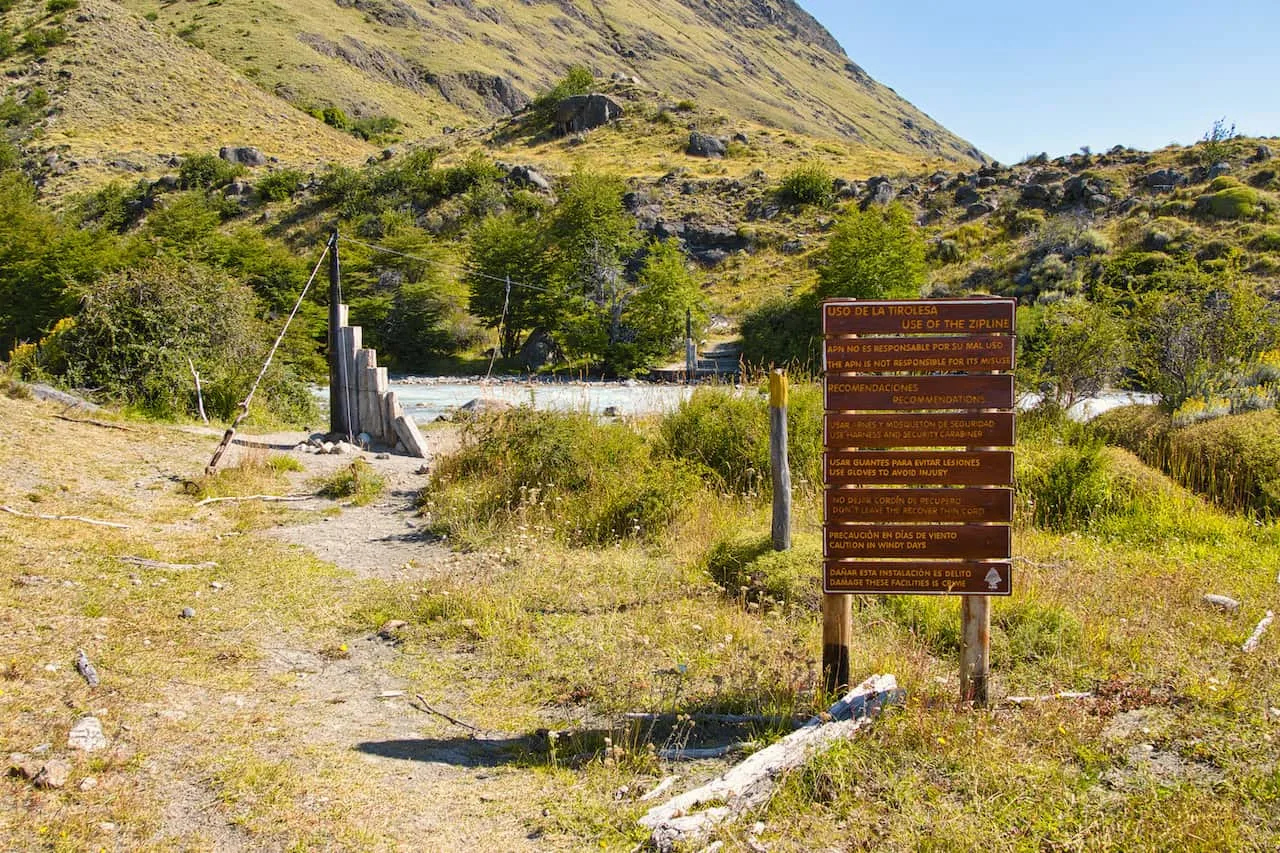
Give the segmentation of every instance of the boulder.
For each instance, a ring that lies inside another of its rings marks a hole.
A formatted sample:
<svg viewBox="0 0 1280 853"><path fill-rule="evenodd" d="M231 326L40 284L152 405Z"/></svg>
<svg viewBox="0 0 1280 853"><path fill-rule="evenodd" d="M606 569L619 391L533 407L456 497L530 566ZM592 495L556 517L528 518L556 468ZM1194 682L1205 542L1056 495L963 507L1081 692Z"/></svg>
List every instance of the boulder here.
<svg viewBox="0 0 1280 853"><path fill-rule="evenodd" d="M550 181L538 171L531 166L518 165L511 169L508 176L512 182L533 188L543 192L550 192L552 188Z"/></svg>
<svg viewBox="0 0 1280 853"><path fill-rule="evenodd" d="M1106 208L1112 203L1112 199L1108 195L1102 194L1093 194L1086 200L1086 204L1089 209L1093 211L1098 211Z"/></svg>
<svg viewBox="0 0 1280 853"><path fill-rule="evenodd" d="M749 138L747 134L741 131L733 134L732 140L743 145L749 145ZM1261 147L1265 149L1265 146Z"/></svg>
<svg viewBox="0 0 1280 853"><path fill-rule="evenodd" d="M871 184L869 194L864 201L862 206L864 210L873 204L887 205L892 202L896 197L896 192L891 184L886 179L881 182Z"/></svg>
<svg viewBox="0 0 1280 853"><path fill-rule="evenodd" d="M544 329L536 329L529 336L519 351L518 358L524 368L531 371L536 370L548 364L560 361L563 357L560 349L557 343L548 331Z"/></svg>
<svg viewBox="0 0 1280 853"><path fill-rule="evenodd" d="M994 203L986 201L980 201L969 205L966 209L966 217L972 219L987 215L994 212L997 209Z"/></svg>
<svg viewBox="0 0 1280 853"><path fill-rule="evenodd" d="M1224 161L1213 164L1208 171L1208 178L1212 180L1223 175L1229 174L1232 170L1231 164Z"/></svg>
<svg viewBox="0 0 1280 853"><path fill-rule="evenodd" d="M997 181L995 177L986 175L979 177L977 182L977 186L983 189L990 188L996 185Z"/></svg>
<svg viewBox="0 0 1280 853"><path fill-rule="evenodd" d="M692 156L715 158L723 157L726 152L726 144L718 138L694 130L689 137L686 153Z"/></svg>
<svg viewBox="0 0 1280 853"><path fill-rule="evenodd" d="M459 411L474 416L485 414L498 413L511 410L513 406L505 401L488 398L475 398L459 407Z"/></svg>
<svg viewBox="0 0 1280 853"><path fill-rule="evenodd" d="M1155 190L1159 192L1170 192L1178 187L1186 185L1189 181L1187 175L1170 168L1166 168L1149 173L1143 179L1143 184L1146 188Z"/></svg>
<svg viewBox="0 0 1280 853"><path fill-rule="evenodd" d="M964 206L972 205L981 201L981 196L977 189L970 185L966 184L959 187L954 194L954 199L956 204Z"/></svg>
<svg viewBox="0 0 1280 853"><path fill-rule="evenodd" d="M1273 153L1269 146L1260 143L1257 147L1253 160L1256 162L1264 162L1269 160L1273 157Z"/></svg>
<svg viewBox="0 0 1280 853"><path fill-rule="evenodd" d="M1060 196L1060 190L1056 187L1051 187L1041 184L1032 183L1023 187L1020 196L1020 201L1027 206L1046 207L1051 206L1055 200L1055 189Z"/></svg>
<svg viewBox="0 0 1280 853"><path fill-rule="evenodd" d="M33 780L33 784L38 788L53 789L59 789L65 786L70 775L71 767L68 762L58 759L53 759L46 762Z"/></svg>
<svg viewBox="0 0 1280 853"><path fill-rule="evenodd" d="M932 186L936 187L945 184L951 177L949 172L943 171L937 171L929 176L928 182Z"/></svg>
<svg viewBox="0 0 1280 853"><path fill-rule="evenodd" d="M563 135L587 131L601 126L622 116L625 110L618 103L608 96L598 93L573 96L562 101L557 107L555 117L555 125L558 132Z"/></svg>
<svg viewBox="0 0 1280 853"><path fill-rule="evenodd" d="M249 146L235 147L225 146L219 149L219 157L227 162L251 167L265 166L268 160L258 148Z"/></svg>

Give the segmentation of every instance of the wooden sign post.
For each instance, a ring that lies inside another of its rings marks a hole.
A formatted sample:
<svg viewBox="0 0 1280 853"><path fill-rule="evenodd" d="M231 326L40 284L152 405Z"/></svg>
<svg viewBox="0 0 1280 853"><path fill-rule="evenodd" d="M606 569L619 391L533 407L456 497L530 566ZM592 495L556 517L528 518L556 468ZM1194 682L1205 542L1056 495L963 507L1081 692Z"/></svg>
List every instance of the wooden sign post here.
<svg viewBox="0 0 1280 853"><path fill-rule="evenodd" d="M852 594L950 594L963 596L961 639L961 698L981 707L988 704L990 623L989 596L1011 594L1010 578L1014 426L1014 299L978 298L949 300L829 300L823 303L825 420L824 425L824 671L828 691L847 683Z"/></svg>

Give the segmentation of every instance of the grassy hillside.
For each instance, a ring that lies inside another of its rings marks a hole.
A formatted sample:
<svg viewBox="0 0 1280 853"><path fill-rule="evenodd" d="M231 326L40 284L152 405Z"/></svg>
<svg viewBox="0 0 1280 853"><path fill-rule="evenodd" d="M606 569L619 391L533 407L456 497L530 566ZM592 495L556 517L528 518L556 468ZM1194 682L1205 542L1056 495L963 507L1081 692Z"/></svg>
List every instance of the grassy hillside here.
<svg viewBox="0 0 1280 853"><path fill-rule="evenodd" d="M239 0L215 3L91 0L16 0L1 13L0 60L9 78L5 94L21 99L37 87L50 96L47 114L22 140L56 194L102 182L106 176L152 175L177 152L250 144L290 166L303 167L323 161L357 162L373 150L364 141L426 140L461 129L483 128L518 112L574 65L585 65L603 81L623 81L648 93L648 100L697 107L728 121L810 143L825 140L838 151L855 151L864 163L889 160L910 169L934 162L972 163L982 155L861 71L816 21L789 1L708 5L665 0L659 3L606 2L431 4L398 0L306 0L284 4ZM647 156L637 167L638 173L657 168ZM629 110L629 121L646 117Z"/></svg>
<svg viewBox="0 0 1280 853"><path fill-rule="evenodd" d="M20 50L8 60L7 93L23 98L36 88L49 93L49 115L38 122L26 142L34 162L60 192L102 184L105 179L158 174L173 165L176 156L189 151L216 150L222 146L256 145L268 156L296 165L364 159L373 149L361 141L324 125L261 89L243 75L179 39L163 24L148 21L107 0L79 0L70 10L49 16L47 4L18 3L4 17L6 27L24 34L61 31L65 40L37 60L29 50Z"/></svg>
<svg viewBox="0 0 1280 853"><path fill-rule="evenodd" d="M281 4L234 0L212 5L129 0L125 4L140 14L155 12L161 21L224 62L298 105L331 103L351 112L389 114L405 122L415 136L446 125L466 125L501 115L551 85L570 64L585 64L599 76L621 73L682 98L701 100L744 118L820 136L844 137L883 149L968 160L978 153L861 71L818 24L789 0L708 4L676 0L571 0L563 2L430 3L411 0L305 0Z"/></svg>

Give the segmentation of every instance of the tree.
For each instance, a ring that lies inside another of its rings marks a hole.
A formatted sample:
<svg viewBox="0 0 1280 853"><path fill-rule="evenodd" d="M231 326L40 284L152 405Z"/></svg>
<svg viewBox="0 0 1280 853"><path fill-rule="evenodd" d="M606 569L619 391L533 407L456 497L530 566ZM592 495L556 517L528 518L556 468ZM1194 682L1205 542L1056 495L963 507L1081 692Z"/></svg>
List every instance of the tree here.
<svg viewBox="0 0 1280 853"><path fill-rule="evenodd" d="M37 203L30 183L19 172L0 173L0 357L4 356L19 342L37 340L57 321L74 311L79 288L93 281L106 269L118 262L118 256L111 243L100 234L69 228Z"/></svg>
<svg viewBox="0 0 1280 853"><path fill-rule="evenodd" d="M199 263L155 258L103 279L85 297L73 327L61 337L67 360L66 382L74 386L98 388L109 397L139 406L161 416L194 412L194 393L188 359L201 374L206 405L214 416L229 417L252 381L269 347L268 332L257 319L257 300L248 287ZM289 383L279 368L274 369L267 386L282 391Z"/></svg>
<svg viewBox="0 0 1280 853"><path fill-rule="evenodd" d="M1104 308L1081 297L1072 297L1047 305L1038 321L1022 342L1021 371L1061 408L1068 409L1078 401L1096 395L1119 376L1125 353L1124 326Z"/></svg>
<svg viewBox="0 0 1280 853"><path fill-rule="evenodd" d="M816 292L819 298L845 297L867 299L916 295L925 275L925 245L906 208L895 204L886 207L872 206L865 210L852 209L838 221L818 264L819 280Z"/></svg>
<svg viewBox="0 0 1280 853"><path fill-rule="evenodd" d="M618 330L613 336L606 362L616 372L627 372L650 364L654 359L672 353L684 338L686 313L692 313L699 328L705 320L700 288L677 244L673 241L652 243L634 285L621 301L618 320Z"/></svg>
<svg viewBox="0 0 1280 853"><path fill-rule="evenodd" d="M621 314L631 285L627 282L624 266L640 245L634 221L621 203L625 186L619 177L577 170L569 178L550 226L550 236L555 266L554 280L565 306L560 323L569 346L584 355L600 357L609 346L620 341L622 332Z"/></svg>
<svg viewBox="0 0 1280 853"><path fill-rule="evenodd" d="M1280 340L1280 326L1275 308L1232 269L1216 274L1203 273L1193 262L1166 278L1168 290L1143 292L1136 297L1130 313L1130 332L1134 371L1142 387L1159 396L1164 407L1175 410L1192 397L1208 400L1225 392L1233 383L1232 373L1251 363Z"/></svg>
<svg viewBox="0 0 1280 853"><path fill-rule="evenodd" d="M470 289L469 310L488 327L501 329L498 348L503 356L512 356L519 348L525 333L540 327L551 329L557 325L562 304L550 291L551 269L545 225L537 220L512 213L486 219L473 233L468 250L470 270L465 277ZM508 298L506 283L509 278L514 282Z"/></svg>

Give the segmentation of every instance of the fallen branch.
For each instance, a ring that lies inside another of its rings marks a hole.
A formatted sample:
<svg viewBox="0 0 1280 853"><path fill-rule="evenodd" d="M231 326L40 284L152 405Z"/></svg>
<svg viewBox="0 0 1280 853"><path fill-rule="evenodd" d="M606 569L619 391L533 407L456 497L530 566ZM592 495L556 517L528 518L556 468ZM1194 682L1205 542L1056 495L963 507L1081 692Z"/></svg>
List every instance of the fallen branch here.
<svg viewBox="0 0 1280 853"><path fill-rule="evenodd" d="M212 561L208 561L196 564L170 563L133 556L121 556L116 558L121 562L138 566L142 568L181 571L185 570L218 568L219 564Z"/></svg>
<svg viewBox="0 0 1280 853"><path fill-rule="evenodd" d="M415 694L415 698L425 711L440 717L453 724L476 733L483 733L483 730L470 724L455 718L447 714L432 707L424 698L421 694Z"/></svg>
<svg viewBox="0 0 1280 853"><path fill-rule="evenodd" d="M7 505L0 505L0 510L16 516L32 519L62 521L71 521L118 529L129 529L128 525L79 516L72 516L26 513L17 510Z"/></svg>
<svg viewBox="0 0 1280 853"><path fill-rule="evenodd" d="M1258 647L1262 637L1270 627L1274 620L1274 613L1271 611L1266 611L1266 615L1258 624L1251 635L1242 646L1242 651L1246 653L1253 653Z"/></svg>
<svg viewBox="0 0 1280 853"><path fill-rule="evenodd" d="M53 418L73 423L89 425L109 429L128 432L133 432L131 428L122 425L91 419L74 418L59 414L54 414Z"/></svg>
<svg viewBox="0 0 1280 853"><path fill-rule="evenodd" d="M693 843L707 835L717 824L766 802L783 774L798 766L812 754L822 751L866 726L887 705L901 702L906 694L898 688L894 675L871 677L832 706L826 714L813 717L803 727L777 742L753 754L712 781L652 808L638 822L651 830L651 840L659 850L671 850L678 844ZM698 807L709 803L724 803L699 811Z"/></svg>
<svg viewBox="0 0 1280 853"><path fill-rule="evenodd" d="M694 721L728 725L740 725L753 724L773 726L786 725L796 729L803 723L792 716L745 715L705 713L683 714L684 715L638 712L628 712L622 716L627 720L656 721L670 720L675 722L680 716Z"/></svg>
<svg viewBox="0 0 1280 853"><path fill-rule="evenodd" d="M1094 694L1090 692L1067 691L1055 694L1026 696L1007 696L1005 702L1015 706L1051 701L1061 701L1084 700L1094 698Z"/></svg>
<svg viewBox="0 0 1280 853"><path fill-rule="evenodd" d="M720 758L732 753L745 751L756 746L756 742L736 742L721 747L705 748L677 748L663 749L658 751L659 758L666 761L697 760Z"/></svg>
<svg viewBox="0 0 1280 853"><path fill-rule="evenodd" d="M211 497L203 499L196 504L197 507L223 502L240 502L253 501L276 502L294 502L312 499L315 495L288 495L284 496L266 495L253 495L249 496L229 497Z"/></svg>
<svg viewBox="0 0 1280 853"><path fill-rule="evenodd" d="M209 421L205 411L203 400L201 379L197 371L191 358L188 356L188 363L195 382L195 388L197 396L198 412L203 422L207 425Z"/></svg>
<svg viewBox="0 0 1280 853"><path fill-rule="evenodd" d="M671 775L662 780L651 790L639 797L639 801L650 801L656 799L660 796L681 778L679 775Z"/></svg>

